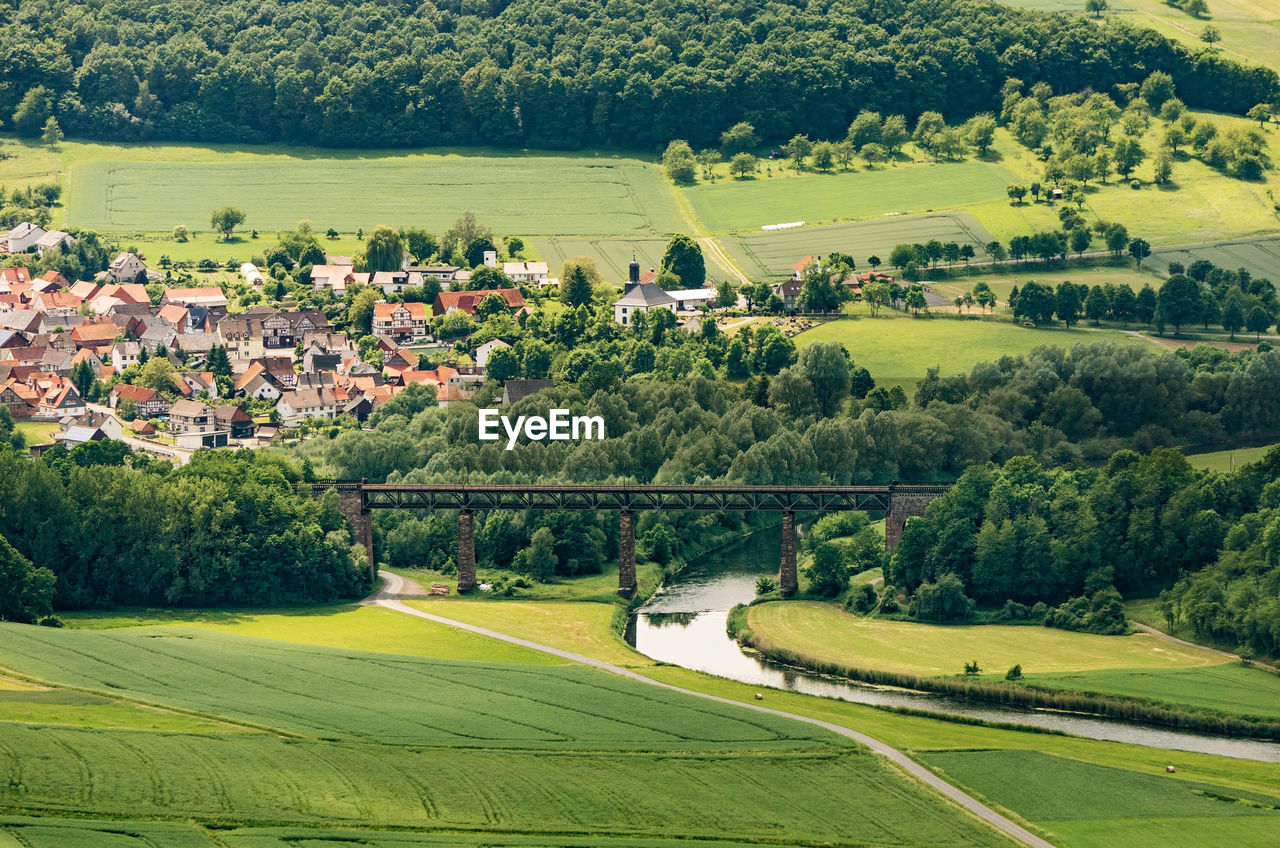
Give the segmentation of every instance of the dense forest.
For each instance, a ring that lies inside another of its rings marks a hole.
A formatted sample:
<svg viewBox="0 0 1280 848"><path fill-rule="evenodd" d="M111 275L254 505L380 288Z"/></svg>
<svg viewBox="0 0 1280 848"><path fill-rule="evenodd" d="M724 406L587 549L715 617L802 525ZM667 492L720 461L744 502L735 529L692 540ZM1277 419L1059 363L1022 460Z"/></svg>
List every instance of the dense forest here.
<svg viewBox="0 0 1280 848"><path fill-rule="evenodd" d="M361 595L371 586L366 553L353 542L348 524L336 507L336 494L319 499L295 493L292 484L300 478L297 468L248 451L202 453L181 469L131 452L125 443L109 441L50 451L37 461L21 456L7 446L0 447L0 479L5 479L5 497L0 500L0 525L7 543L27 561L36 582L51 574L56 579L51 600L60 609L106 606L200 606L317 603ZM0 571L20 572L8 547L0 544ZM0 595L0 618L23 618L4 608L8 587ZM25 604L42 613L41 604Z"/></svg>
<svg viewBox="0 0 1280 848"><path fill-rule="evenodd" d="M902 596L911 596L914 611L920 600L950 594L950 621L972 615L973 603L999 608L1011 619L1034 618L1056 626L1100 632L1122 632L1124 620L1116 590L1131 598L1174 583L1161 594L1161 605L1171 626L1185 621L1201 639L1220 640L1254 654L1280 654L1280 479L1280 451L1274 450L1262 461L1229 475L1196 472L1177 451L1158 449L1145 456L1121 450L1102 468L1048 469L1025 457L966 471L949 494L930 505L925 519L909 522L888 567L886 596L895 610Z"/></svg>
<svg viewBox="0 0 1280 848"><path fill-rule="evenodd" d="M1155 70L1169 73L1186 104L1241 113L1278 95L1275 72L1239 64L1215 50L1193 50L1144 28L1016 9L978 0L732 0L671 0L642 4L553 0L405 2L114 0L88 4L67 0L9 0L0 37L0 117L21 133L38 136L53 115L67 134L91 138L307 143L328 146L387 147L459 144L553 148L600 146L658 150L670 139L683 138L698 146L715 146L721 132L742 119L757 126L768 143L806 132L818 138L839 138L862 108L904 114L911 120L930 110L956 121L981 112L1001 113L1005 80L1050 84L1058 94L1139 84Z"/></svg>

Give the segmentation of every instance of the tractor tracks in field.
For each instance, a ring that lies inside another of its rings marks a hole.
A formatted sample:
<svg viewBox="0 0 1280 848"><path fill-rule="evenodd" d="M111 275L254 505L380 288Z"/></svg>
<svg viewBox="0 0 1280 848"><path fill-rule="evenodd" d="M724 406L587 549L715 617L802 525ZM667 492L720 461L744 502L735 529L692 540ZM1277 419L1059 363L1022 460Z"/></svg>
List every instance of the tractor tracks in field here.
<svg viewBox="0 0 1280 848"><path fill-rule="evenodd" d="M830 722L684 688L649 678L629 669L579 654L412 608L403 603L402 597L425 597L424 587L391 572L382 571L384 583L380 590L364 602L544 653L624 677L631 680L686 695L802 722L822 728L855 741L887 759L903 771L1006 835L1031 848L1056 848L1052 843L1033 833L940 777L899 750L867 734Z"/></svg>

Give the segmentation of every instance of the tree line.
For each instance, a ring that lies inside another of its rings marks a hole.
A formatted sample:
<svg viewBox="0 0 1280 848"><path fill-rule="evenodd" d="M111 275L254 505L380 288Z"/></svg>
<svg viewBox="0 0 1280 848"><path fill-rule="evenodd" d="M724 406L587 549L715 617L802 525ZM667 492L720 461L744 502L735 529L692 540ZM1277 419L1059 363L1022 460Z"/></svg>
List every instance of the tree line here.
<svg viewBox="0 0 1280 848"><path fill-rule="evenodd" d="M348 524L337 508L336 494L316 499L293 491L301 475L296 466L249 451L199 453L181 468L134 453L122 442L104 441L48 451L38 461L0 448L0 470L8 484L0 508L0 525L8 545L37 572L33 579L41 580L45 569L54 577L51 604L60 610L118 606L199 606L319 603L362 595L371 585L366 554L352 539ZM0 544L0 569L13 559Z"/></svg>
<svg viewBox="0 0 1280 848"><path fill-rule="evenodd" d="M113 0L87 6L69 0L20 0L9 8L0 46L8 60L0 71L0 114L17 132L39 138L52 118L70 135L117 140L154 139L294 143L373 148L468 144L507 147L574 148L601 146L657 150L676 137L701 148L715 146L724 128L747 120L776 142L794 135L839 139L861 109L916 118L933 111L956 121L999 109L1005 79L1051 83L1060 91L1102 91L1139 82L1155 69L1171 74L1187 104L1241 113L1276 96L1277 76L1270 70L1241 64L1211 49L1195 50L1148 30L967 0L914 0L883 7L842 0L818 7L784 0L696 3L686 0L634 8L566 0L528 0L489 4L307 1L282 4L198 1L145 6Z"/></svg>

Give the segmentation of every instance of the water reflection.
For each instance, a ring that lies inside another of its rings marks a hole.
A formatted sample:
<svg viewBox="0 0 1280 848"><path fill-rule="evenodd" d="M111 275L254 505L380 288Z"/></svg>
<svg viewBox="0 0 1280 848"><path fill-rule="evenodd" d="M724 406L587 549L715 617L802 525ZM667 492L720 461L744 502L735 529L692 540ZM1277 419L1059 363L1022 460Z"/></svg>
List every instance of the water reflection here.
<svg viewBox="0 0 1280 848"><path fill-rule="evenodd" d="M1052 729L1092 738L1280 763L1280 744L1197 734L1065 713L982 704L911 690L867 685L812 673L775 663L743 650L725 633L729 609L754 597L756 577L777 572L780 536L777 530L754 534L736 545L711 554L685 569L639 610L627 630L627 640L641 652L657 660L755 685L876 705L912 708Z"/></svg>

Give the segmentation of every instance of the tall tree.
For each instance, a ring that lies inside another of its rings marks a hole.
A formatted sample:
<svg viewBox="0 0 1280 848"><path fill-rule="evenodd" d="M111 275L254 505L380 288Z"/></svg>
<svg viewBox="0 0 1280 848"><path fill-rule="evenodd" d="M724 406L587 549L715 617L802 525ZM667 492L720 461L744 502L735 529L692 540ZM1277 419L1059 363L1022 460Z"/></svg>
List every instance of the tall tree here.
<svg viewBox="0 0 1280 848"><path fill-rule="evenodd" d="M701 247L695 239L683 234L678 234L669 241L661 261L660 270L670 272L679 277L682 285L689 289L702 287L706 281L705 263Z"/></svg>
<svg viewBox="0 0 1280 848"><path fill-rule="evenodd" d="M563 266L560 285L561 299L564 303L575 307L590 303L593 296L593 287L587 269L580 263L569 259Z"/></svg>
<svg viewBox="0 0 1280 848"><path fill-rule="evenodd" d="M1175 334L1179 333L1182 325L1194 321L1201 313L1201 300L1199 288L1195 281L1184 274L1174 274L1166 280L1157 297L1157 314L1161 322L1173 325Z"/></svg>
<svg viewBox="0 0 1280 848"><path fill-rule="evenodd" d="M0 620L24 623L33 623L51 613L56 579L54 573L46 568L36 568L11 545L4 537L0 535Z"/></svg>
<svg viewBox="0 0 1280 848"><path fill-rule="evenodd" d="M210 223L214 229L222 234L225 240L230 240L235 228L245 221L246 215L242 210L229 206L215 210L211 215Z"/></svg>
<svg viewBox="0 0 1280 848"><path fill-rule="evenodd" d="M367 238L360 263L361 269L366 272L397 271L403 267L405 249L403 240L399 232L387 226L377 226Z"/></svg>
<svg viewBox="0 0 1280 848"><path fill-rule="evenodd" d="M851 388L851 373L845 347L837 342L817 342L807 346L801 350L797 368L812 383L814 399L817 403L819 413L825 417L834 416L849 396Z"/></svg>

